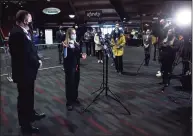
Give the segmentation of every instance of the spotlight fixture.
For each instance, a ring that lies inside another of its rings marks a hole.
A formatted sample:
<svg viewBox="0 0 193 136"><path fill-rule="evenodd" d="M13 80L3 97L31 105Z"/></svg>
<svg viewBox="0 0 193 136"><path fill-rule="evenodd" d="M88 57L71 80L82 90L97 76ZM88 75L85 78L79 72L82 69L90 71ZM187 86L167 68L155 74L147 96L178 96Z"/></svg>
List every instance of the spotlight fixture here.
<svg viewBox="0 0 193 136"><path fill-rule="evenodd" d="M191 16L191 10L185 9L178 11L178 14L177 12L175 20L177 23L177 25L181 25L179 26L184 25L190 25L191 23L191 18L192 14Z"/></svg>
<svg viewBox="0 0 193 136"><path fill-rule="evenodd" d="M72 14L70 15L68 16L73 19L73 18L76 16Z"/></svg>

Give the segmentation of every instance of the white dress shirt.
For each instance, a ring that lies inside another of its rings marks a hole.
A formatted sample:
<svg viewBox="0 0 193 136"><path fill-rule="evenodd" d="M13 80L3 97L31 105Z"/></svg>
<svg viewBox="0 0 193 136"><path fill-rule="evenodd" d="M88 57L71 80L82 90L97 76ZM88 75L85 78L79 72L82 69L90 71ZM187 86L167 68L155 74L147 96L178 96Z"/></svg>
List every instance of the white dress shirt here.
<svg viewBox="0 0 193 136"><path fill-rule="evenodd" d="M21 26L20 26L23 30L26 35L26 37L29 38L27 39L31 41L32 40L30 35L27 29Z"/></svg>

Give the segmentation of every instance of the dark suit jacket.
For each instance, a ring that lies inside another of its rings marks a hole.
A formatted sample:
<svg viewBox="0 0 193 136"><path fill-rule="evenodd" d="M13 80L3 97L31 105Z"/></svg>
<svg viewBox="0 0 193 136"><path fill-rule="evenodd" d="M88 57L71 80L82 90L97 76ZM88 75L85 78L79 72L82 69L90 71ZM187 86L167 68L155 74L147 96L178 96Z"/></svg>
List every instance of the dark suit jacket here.
<svg viewBox="0 0 193 136"><path fill-rule="evenodd" d="M39 66L40 66L39 61L40 59L38 55L34 45L33 46L33 41L29 40L26 35L22 28L18 26L14 27L10 33L9 42L8 40L10 51L11 56L12 72L12 77L14 82L16 83L23 82L34 81L36 78Z"/></svg>
<svg viewBox="0 0 193 136"><path fill-rule="evenodd" d="M64 58L64 62L63 62L65 70L68 72L68 71L72 72L81 70L80 69L79 67L80 65L80 59L82 56L82 55L79 45L75 45L75 48L74 49L68 48L67 49L67 56L68 57Z"/></svg>
<svg viewBox="0 0 193 136"><path fill-rule="evenodd" d="M64 41L65 39L65 34L64 34L59 31L57 31L56 34L56 39L58 43L60 43Z"/></svg>

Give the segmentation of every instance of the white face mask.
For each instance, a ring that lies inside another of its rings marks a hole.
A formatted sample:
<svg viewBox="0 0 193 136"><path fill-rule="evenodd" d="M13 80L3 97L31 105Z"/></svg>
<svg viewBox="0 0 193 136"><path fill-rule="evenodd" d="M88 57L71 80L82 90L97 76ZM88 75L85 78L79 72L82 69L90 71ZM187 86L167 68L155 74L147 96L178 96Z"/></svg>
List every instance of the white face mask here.
<svg viewBox="0 0 193 136"><path fill-rule="evenodd" d="M72 34L71 37L71 39L75 41L76 39L76 34Z"/></svg>

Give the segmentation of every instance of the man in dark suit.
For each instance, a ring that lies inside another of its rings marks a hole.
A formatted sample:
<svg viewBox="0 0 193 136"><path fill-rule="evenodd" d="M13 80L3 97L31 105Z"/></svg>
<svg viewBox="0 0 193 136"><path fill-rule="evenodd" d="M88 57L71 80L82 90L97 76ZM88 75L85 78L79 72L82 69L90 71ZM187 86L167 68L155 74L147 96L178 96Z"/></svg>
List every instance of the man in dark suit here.
<svg viewBox="0 0 193 136"><path fill-rule="evenodd" d="M59 28L59 31L56 32L56 39L58 43L62 43L65 39L65 34L63 30L61 29L63 29L61 25ZM59 59L59 64L62 64L62 60L63 56L62 57L63 53L62 55L63 47L63 45L61 44L58 45Z"/></svg>
<svg viewBox="0 0 193 136"><path fill-rule="evenodd" d="M29 24L32 20L32 17L27 11L21 10L16 14L16 27L14 27L10 33L9 41L9 45L11 57L12 69L12 75L13 81L17 84L18 94L18 100L17 104L18 114L19 124L21 127L22 132L31 133L35 133L39 132L39 129L31 125L34 121L39 120L45 117L45 114L38 114L34 109L34 84L38 70L42 65L42 63L38 55L30 35L29 32Z"/></svg>

